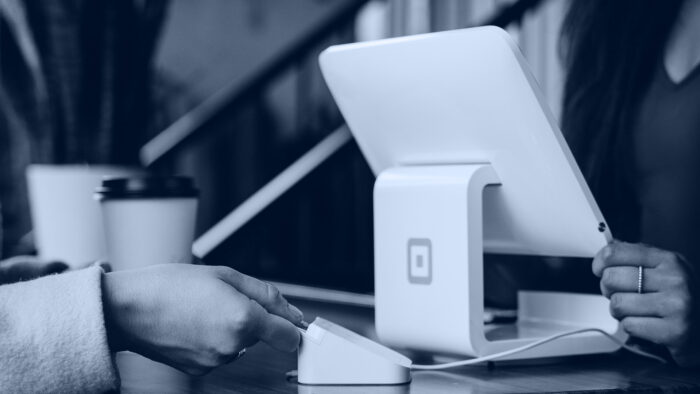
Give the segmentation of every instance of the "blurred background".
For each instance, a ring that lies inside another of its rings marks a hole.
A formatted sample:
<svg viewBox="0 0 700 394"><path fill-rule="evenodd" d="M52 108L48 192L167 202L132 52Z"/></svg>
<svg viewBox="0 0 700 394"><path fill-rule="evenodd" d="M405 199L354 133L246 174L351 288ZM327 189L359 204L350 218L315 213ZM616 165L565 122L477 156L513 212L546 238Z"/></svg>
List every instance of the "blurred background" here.
<svg viewBox="0 0 700 394"><path fill-rule="evenodd" d="M0 0L0 196L2 227L2 258L31 249L30 222L24 171L29 163L148 165L153 171L193 176L201 192L197 234L205 231L344 123L324 83L316 60L321 50L335 44L491 24L502 26L518 41L555 114L560 113L563 78L558 47L559 31L568 0L170 0L85 0L35 1ZM372 292L372 190L374 176L352 140L209 255L206 263L226 265L269 280L365 293Z"/></svg>

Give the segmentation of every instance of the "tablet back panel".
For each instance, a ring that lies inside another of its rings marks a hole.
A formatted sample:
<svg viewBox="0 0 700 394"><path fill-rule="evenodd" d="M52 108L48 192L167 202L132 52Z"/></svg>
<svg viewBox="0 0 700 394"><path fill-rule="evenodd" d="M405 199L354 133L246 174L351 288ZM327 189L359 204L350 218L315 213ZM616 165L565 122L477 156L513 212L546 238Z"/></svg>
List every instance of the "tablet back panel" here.
<svg viewBox="0 0 700 394"><path fill-rule="evenodd" d="M486 251L496 253L591 257L611 240L611 234L558 127L521 53L505 31L495 27L482 27L330 47L320 56L320 63L324 76L337 103L375 175L390 167L430 164L492 163L503 185L485 189L484 231Z"/></svg>

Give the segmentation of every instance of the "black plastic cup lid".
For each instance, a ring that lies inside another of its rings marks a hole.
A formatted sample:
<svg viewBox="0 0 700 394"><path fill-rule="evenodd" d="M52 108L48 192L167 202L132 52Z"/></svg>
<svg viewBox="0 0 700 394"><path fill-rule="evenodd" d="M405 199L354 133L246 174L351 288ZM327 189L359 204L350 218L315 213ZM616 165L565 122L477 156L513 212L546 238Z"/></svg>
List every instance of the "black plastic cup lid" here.
<svg viewBox="0 0 700 394"><path fill-rule="evenodd" d="M191 178L183 176L139 176L141 177L115 178L107 178L103 180L101 186L96 189L96 197L100 199L130 199L153 198L190 198L197 197L199 193Z"/></svg>

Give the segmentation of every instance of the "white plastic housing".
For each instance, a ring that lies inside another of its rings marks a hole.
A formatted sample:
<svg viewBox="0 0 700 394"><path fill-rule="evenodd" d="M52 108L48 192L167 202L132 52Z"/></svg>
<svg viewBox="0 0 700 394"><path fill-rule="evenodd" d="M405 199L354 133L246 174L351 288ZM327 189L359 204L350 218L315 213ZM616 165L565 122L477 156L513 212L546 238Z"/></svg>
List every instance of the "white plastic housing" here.
<svg viewBox="0 0 700 394"><path fill-rule="evenodd" d="M298 382L303 384L316 385L369 385L400 384L409 383L411 362L408 358L390 349L336 324L318 317L303 334L298 356Z"/></svg>

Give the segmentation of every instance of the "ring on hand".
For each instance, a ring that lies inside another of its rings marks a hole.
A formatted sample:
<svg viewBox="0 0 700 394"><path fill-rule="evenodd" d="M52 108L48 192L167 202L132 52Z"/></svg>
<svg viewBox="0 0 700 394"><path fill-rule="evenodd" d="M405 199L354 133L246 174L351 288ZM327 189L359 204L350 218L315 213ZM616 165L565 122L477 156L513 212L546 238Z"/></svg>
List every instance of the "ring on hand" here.
<svg viewBox="0 0 700 394"><path fill-rule="evenodd" d="M642 295L643 291L644 271L644 267L643 266L639 266L638 269L638 278L637 293Z"/></svg>
<svg viewBox="0 0 700 394"><path fill-rule="evenodd" d="M237 355L234 357L233 361L237 360L244 356L246 354L247 350L247 348L243 348L243 349L239 351Z"/></svg>

